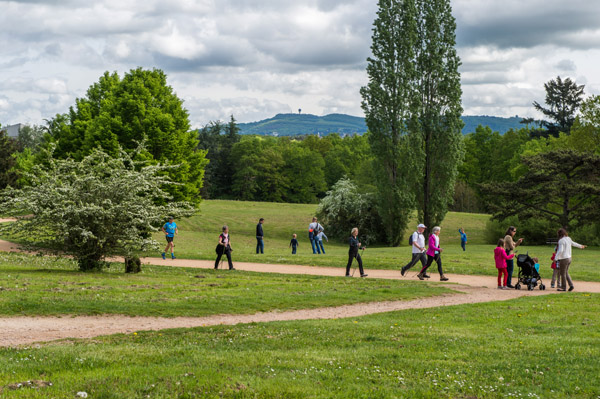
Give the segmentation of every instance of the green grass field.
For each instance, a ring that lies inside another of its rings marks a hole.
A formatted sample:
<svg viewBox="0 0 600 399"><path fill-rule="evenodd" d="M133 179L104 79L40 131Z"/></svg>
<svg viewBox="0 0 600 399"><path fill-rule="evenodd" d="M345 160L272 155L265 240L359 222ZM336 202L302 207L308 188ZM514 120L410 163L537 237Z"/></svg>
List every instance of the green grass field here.
<svg viewBox="0 0 600 399"><path fill-rule="evenodd" d="M227 224L230 228L235 261L294 264L320 266L346 267L348 245L332 240L324 244L327 253L323 255L313 255L308 236L308 225L316 210L316 205L306 205L213 200L202 203L199 215L186 220L177 221L180 232L176 239L176 255L181 258L202 259L214 259L216 246L222 225ZM488 215L449 212L442 225L441 244L444 249L442 259L446 273L472 274L496 276L497 272L493 257L494 246L485 244L484 235ZM399 247L369 247L362 253L366 268L399 269L411 259L411 250L407 242ZM583 250L573 249L573 264L570 271L574 280L600 281L600 270L598 263L600 252L599 248L590 248ZM525 241L518 251L540 259L542 277L549 279L552 274L550 257L553 251L553 246L527 246ZM264 217L265 255L256 255L255 227L260 217ZM458 227L462 227L467 231L469 239L466 252L461 251ZM292 255L288 246L293 233L297 233L300 244L298 254ZM164 249L164 237L157 233L156 238ZM413 231L418 221L413 220L406 236ZM159 252L147 255L160 256Z"/></svg>
<svg viewBox="0 0 600 399"><path fill-rule="evenodd" d="M177 268L154 266L145 266L140 274L124 274L122 263L100 272L79 272L76 263L70 260L20 254L0 253L0 315L74 315L119 314L135 316L203 316L219 314L245 314L273 310L304 309L366 302L411 299L442 294L451 291L431 284L385 280L268 274L234 271Z"/></svg>
<svg viewBox="0 0 600 399"><path fill-rule="evenodd" d="M598 398L600 394L600 333L597 316L600 311L600 295L576 294L523 298L506 302L396 312L351 319L271 323L210 327L119 335L65 343L55 343L36 348L0 349L0 387L4 387L3 398L73 398L78 391L86 391L91 398L462 398ZM50 381L53 386L12 390L6 386L30 380Z"/></svg>

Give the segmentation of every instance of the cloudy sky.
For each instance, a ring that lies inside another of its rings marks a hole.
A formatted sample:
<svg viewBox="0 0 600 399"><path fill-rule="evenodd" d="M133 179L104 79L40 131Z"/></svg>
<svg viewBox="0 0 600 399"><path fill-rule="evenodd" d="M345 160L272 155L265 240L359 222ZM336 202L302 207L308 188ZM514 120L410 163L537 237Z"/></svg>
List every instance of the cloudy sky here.
<svg viewBox="0 0 600 399"><path fill-rule="evenodd" d="M319 115L337 112L361 116L359 88L366 83L365 61L369 54L371 30L377 7L376 0L39 0L0 1L0 123L4 125L21 122L39 124L58 113L64 113L104 71L124 72L136 67L161 68L167 73L169 83L184 101L194 127L200 127L213 120L226 120L231 113L241 122L255 121L281 113L302 111ZM457 26L458 51L462 59L463 104L466 115L537 116L531 106L533 100L544 101L543 83L557 76L571 77L586 85L586 94L600 94L600 3L596 0L452 0Z"/></svg>

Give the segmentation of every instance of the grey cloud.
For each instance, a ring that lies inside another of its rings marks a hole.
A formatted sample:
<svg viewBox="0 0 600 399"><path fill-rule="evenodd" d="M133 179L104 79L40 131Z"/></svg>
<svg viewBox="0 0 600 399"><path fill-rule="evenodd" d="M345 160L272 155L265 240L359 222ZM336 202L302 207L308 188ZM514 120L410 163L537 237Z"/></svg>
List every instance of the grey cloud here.
<svg viewBox="0 0 600 399"><path fill-rule="evenodd" d="M559 44L563 46L586 49L597 47L600 43L600 36L596 34L590 34L587 38L580 35L592 32L598 32L599 28L600 12L597 2L584 0L572 0L567 3L561 0L531 0L525 1L509 0L501 2L490 0L474 2L467 0L454 0L454 7L457 20L457 41L460 46L472 46L483 45L504 48L519 47L528 48L548 44Z"/></svg>
<svg viewBox="0 0 600 399"><path fill-rule="evenodd" d="M575 72L577 69L575 62L571 60L563 59L556 64L555 67L557 69L564 72Z"/></svg>

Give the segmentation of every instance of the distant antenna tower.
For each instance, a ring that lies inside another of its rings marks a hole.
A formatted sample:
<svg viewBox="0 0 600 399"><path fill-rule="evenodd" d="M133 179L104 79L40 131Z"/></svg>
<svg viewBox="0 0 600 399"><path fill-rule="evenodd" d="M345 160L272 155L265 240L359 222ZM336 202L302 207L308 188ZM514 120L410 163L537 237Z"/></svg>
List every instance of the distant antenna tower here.
<svg viewBox="0 0 600 399"><path fill-rule="evenodd" d="M298 112L300 115L302 111L299 107Z"/></svg>

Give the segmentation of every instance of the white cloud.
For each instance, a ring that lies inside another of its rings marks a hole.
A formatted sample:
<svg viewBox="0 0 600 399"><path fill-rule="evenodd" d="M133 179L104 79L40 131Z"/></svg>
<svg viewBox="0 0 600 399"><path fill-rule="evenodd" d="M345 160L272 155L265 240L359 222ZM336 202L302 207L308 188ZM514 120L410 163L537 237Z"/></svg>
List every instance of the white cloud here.
<svg viewBox="0 0 600 399"><path fill-rule="evenodd" d="M174 90L184 99L194 126L201 126L214 119L227 119L231 113L240 121L252 121L303 108L303 112L320 114L338 112L361 115L359 88L366 83L365 67L370 45L372 24L376 11L376 2L371 0L299 0L294 2L277 0L102 0L92 2L47 0L11 1L0 0L0 70L0 123L39 123L57 113L64 113L106 70L122 72L138 67L164 69ZM596 67L600 58L600 7L593 1L571 0L567 11L563 0L505 0L451 0L457 21L458 50L463 62L461 67L465 113L506 116L515 114L536 116L531 105L533 100L544 101L543 83L559 75L572 77L585 84L587 93L600 94L600 72Z"/></svg>

